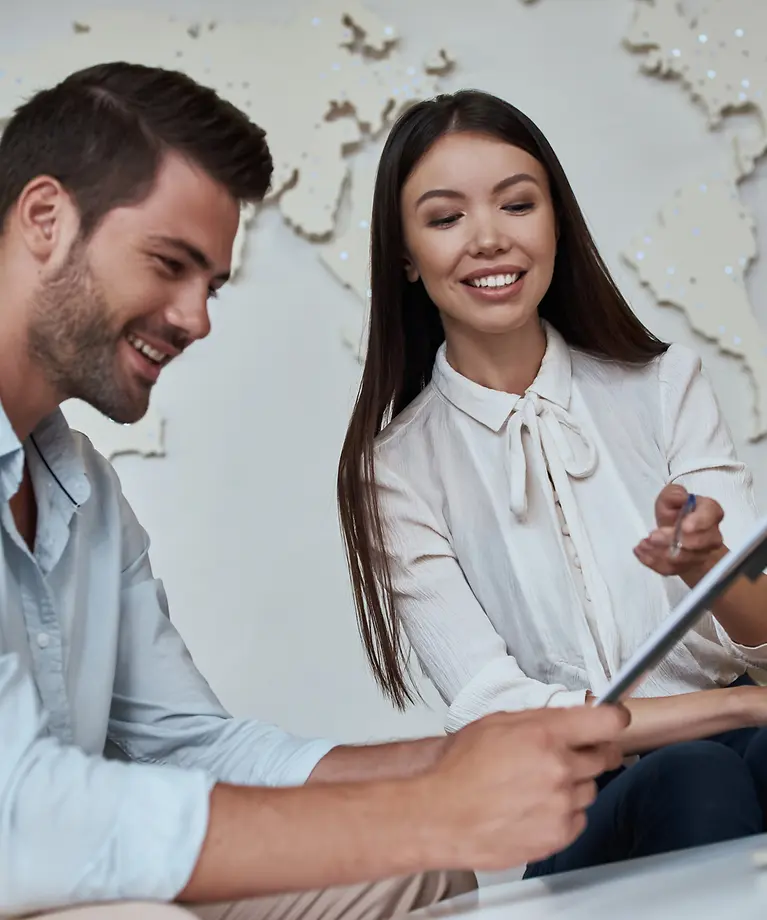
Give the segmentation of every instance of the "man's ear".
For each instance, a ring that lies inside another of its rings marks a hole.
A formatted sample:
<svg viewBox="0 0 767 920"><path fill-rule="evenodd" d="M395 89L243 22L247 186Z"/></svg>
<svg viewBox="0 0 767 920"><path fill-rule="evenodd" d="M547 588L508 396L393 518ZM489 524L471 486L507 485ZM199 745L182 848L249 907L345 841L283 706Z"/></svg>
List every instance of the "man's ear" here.
<svg viewBox="0 0 767 920"><path fill-rule="evenodd" d="M29 182L21 192L14 208L14 215L17 231L34 257L46 263L58 250L68 249L72 239L76 235L79 222L76 209L69 194L57 179L49 176L39 176Z"/></svg>

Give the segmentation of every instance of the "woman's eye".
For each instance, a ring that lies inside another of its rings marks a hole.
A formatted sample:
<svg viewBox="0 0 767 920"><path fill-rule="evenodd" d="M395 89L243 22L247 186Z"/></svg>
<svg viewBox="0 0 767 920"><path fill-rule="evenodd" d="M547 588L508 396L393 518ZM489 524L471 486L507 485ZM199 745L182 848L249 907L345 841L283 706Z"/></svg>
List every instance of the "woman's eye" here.
<svg viewBox="0 0 767 920"><path fill-rule="evenodd" d="M428 226L437 227L448 226L456 221L460 218L461 214L454 214L443 217L439 217L433 219L428 222Z"/></svg>

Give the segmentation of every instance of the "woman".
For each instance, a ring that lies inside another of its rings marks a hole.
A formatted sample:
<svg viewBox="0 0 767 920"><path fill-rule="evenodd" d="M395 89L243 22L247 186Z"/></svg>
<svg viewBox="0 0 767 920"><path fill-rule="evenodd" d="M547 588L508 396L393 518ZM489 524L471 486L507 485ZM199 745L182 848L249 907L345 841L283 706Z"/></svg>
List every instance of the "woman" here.
<svg viewBox="0 0 767 920"><path fill-rule="evenodd" d="M406 674L402 628L426 672L448 705L448 732L493 710L582 704L590 699L681 598L756 522L750 474L739 460L699 361L687 348L661 343L642 326L617 289L595 246L560 163L538 128L516 108L488 94L467 91L417 104L397 121L384 147L375 187L371 243L371 318L363 378L341 457L338 484L339 507L361 629L374 675L400 707L414 696ZM626 744L627 766L602 778L587 830L570 848L527 870L530 876L762 832L767 804L767 731L767 690L752 685L745 668L767 662L767 578L738 582L636 690ZM689 491L697 495L696 509L684 521L680 551L672 553L673 530Z"/></svg>

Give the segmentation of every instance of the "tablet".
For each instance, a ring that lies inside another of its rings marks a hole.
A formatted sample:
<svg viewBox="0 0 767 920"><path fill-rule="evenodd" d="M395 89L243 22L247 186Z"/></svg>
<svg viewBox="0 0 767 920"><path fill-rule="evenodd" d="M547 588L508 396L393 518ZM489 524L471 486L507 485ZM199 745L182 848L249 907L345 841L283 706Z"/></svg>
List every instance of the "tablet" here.
<svg viewBox="0 0 767 920"><path fill-rule="evenodd" d="M679 640L710 608L713 601L718 597L742 574L754 581L767 567L767 518L761 520L740 546L733 549L717 563L685 597L669 616L612 678L605 691L594 704L603 705L618 702L626 696L653 667L657 665Z"/></svg>

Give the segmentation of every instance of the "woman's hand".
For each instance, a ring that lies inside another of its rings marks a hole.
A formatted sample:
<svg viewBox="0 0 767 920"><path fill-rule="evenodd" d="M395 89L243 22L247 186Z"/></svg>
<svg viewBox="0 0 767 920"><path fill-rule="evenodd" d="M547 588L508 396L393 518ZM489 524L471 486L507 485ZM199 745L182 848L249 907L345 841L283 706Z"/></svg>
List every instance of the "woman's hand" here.
<svg viewBox="0 0 767 920"><path fill-rule="evenodd" d="M682 522L676 552L674 548L675 531L678 518L689 497L687 490L679 485L673 484L665 487L658 496L655 505L656 528L634 548L634 554L647 567L664 576L677 575L694 584L727 553L719 527L724 515L722 507L711 498L696 496L694 509L687 514Z"/></svg>

